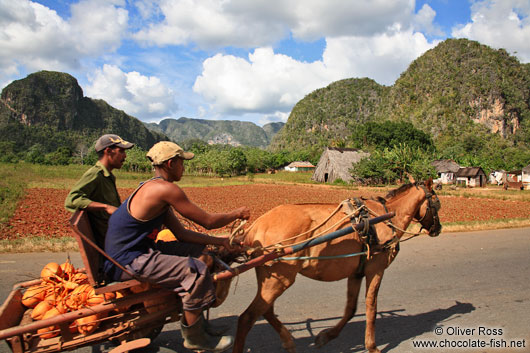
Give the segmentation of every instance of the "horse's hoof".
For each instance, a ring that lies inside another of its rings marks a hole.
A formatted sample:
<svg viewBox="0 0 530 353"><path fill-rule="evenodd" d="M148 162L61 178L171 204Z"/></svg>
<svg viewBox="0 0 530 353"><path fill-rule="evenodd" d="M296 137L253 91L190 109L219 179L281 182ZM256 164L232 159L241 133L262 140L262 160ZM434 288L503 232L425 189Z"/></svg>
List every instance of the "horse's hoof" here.
<svg viewBox="0 0 530 353"><path fill-rule="evenodd" d="M293 341L288 344L282 344L283 348L289 353L296 353L296 347Z"/></svg>
<svg viewBox="0 0 530 353"><path fill-rule="evenodd" d="M315 340L315 346L318 348L320 348L326 344L330 341L328 334L328 330L324 330L318 334Z"/></svg>

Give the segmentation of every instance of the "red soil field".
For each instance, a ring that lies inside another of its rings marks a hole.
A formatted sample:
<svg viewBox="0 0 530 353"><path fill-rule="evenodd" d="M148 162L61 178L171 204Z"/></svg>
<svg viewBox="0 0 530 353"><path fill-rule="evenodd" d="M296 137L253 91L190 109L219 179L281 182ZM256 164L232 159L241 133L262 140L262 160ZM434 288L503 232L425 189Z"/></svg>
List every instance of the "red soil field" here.
<svg viewBox="0 0 530 353"><path fill-rule="evenodd" d="M347 198L363 196L368 198L375 196L384 196L383 193L371 193L364 190L347 190L315 185L286 185L255 184L251 185L212 187L197 187L184 189L190 199L201 207L210 212L221 212L228 211L241 206L248 206L251 211L251 222L267 211L278 205L292 203L338 203ZM64 207L64 201L69 190L34 188L26 190L26 195L19 203L14 215L3 228L0 234L0 239L13 239L30 236L57 237L71 236L68 220L71 215ZM530 216L530 203L519 201L509 201L493 199L440 196L442 207L439 214L442 224L446 222L469 221L484 221L496 219L505 219L524 218ZM119 189L120 194L123 201L133 190L131 189ZM222 233L227 229L221 229Z"/></svg>

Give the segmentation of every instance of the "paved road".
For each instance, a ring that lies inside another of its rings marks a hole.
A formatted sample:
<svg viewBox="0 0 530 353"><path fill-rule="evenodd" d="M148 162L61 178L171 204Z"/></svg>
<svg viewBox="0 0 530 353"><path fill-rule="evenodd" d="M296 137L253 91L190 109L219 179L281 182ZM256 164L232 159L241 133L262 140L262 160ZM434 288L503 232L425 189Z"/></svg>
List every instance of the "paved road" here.
<svg viewBox="0 0 530 353"><path fill-rule="evenodd" d="M445 233L437 238L417 238L403 244L401 253L385 274L379 296L376 341L382 352L421 352L427 350L413 347L422 340L430 340L439 345L465 345L488 344L485 348L472 350L459 348L430 349L431 352L530 352L530 228L462 233ZM276 312L295 336L298 352L363 352L364 332L364 302L361 298L357 315L345 328L340 337L319 351L312 344L315 336L323 329L334 325L342 313L345 297L345 281L326 283L314 281L299 277L296 283L277 301ZM35 277L46 262L53 261L64 261L67 255L63 253L45 254L0 254L0 300L4 300L14 282ZM254 296L256 287L253 272L242 274L224 305L210 313L216 322L230 324L235 328L238 314L244 310ZM264 320L259 320L250 333L247 342L248 352L257 353L283 352L277 335ZM189 352L182 347L177 323L166 327L148 352ZM81 266L78 254L70 254L75 265ZM0 346L1 353L10 351L3 341ZM511 341L522 346L517 349L509 347ZM490 344L497 344L502 348L490 348ZM78 352L91 352L88 347ZM436 335L434 330L441 330L441 335ZM100 346L104 350L110 347Z"/></svg>

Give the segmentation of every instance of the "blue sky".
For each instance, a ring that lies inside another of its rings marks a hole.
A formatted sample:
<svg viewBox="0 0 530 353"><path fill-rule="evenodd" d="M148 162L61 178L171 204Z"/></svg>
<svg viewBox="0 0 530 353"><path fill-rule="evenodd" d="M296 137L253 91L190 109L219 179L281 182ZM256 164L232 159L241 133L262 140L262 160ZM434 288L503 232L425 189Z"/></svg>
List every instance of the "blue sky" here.
<svg viewBox="0 0 530 353"><path fill-rule="evenodd" d="M158 122L163 119L180 117L253 121L259 125L275 121L286 121L294 105L307 94L340 79L368 77L384 85L392 85L412 61L447 38L467 38L497 48L504 48L524 63L530 62L530 0L500 0L478 1L456 0L194 0L0 0L0 88L39 69L67 72L75 77L88 97L103 99L113 106L146 122Z"/></svg>

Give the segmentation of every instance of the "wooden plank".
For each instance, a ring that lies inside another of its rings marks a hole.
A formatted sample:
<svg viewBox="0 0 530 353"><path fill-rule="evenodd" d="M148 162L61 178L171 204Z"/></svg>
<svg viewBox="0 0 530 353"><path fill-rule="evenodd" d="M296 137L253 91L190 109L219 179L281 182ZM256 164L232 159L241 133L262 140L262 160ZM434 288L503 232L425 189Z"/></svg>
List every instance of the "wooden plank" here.
<svg viewBox="0 0 530 353"><path fill-rule="evenodd" d="M91 241L95 242L95 240L88 217L85 211L81 210L77 210L70 220L74 236L78 242L80 254L85 267L89 282L94 287L98 287L100 283L98 274L101 260L101 256L98 251L91 246L82 236L83 235L90 239Z"/></svg>
<svg viewBox="0 0 530 353"><path fill-rule="evenodd" d="M0 331L19 324L26 309L21 302L22 298L22 292L20 288L16 288L11 292L6 300L0 309Z"/></svg>

